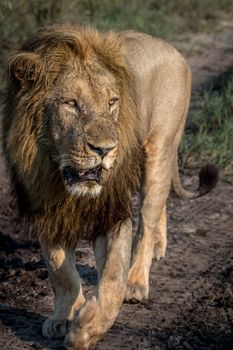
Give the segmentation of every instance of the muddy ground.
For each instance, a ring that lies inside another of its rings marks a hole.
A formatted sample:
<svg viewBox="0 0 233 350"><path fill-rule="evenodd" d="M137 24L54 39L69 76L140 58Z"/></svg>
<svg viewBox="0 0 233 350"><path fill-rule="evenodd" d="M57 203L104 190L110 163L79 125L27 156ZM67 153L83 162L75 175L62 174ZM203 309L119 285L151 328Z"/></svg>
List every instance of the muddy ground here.
<svg viewBox="0 0 233 350"><path fill-rule="evenodd" d="M166 258L158 262L154 261L151 272L150 291L150 300L143 304L124 304L116 321L111 329L95 349L102 350L124 349L129 350L163 350L168 349L183 350L233 350L233 214L233 186L221 179L217 188L205 197L191 201L184 201L170 195L168 207L168 245ZM42 338L41 331L42 323L52 310L53 298L48 282L46 268L38 246L29 242L17 242L11 238L23 236L23 229L16 216L14 207L9 196L9 185L2 158L0 157L0 327L0 350L53 349L63 349L61 341L49 341ZM189 58L194 73L194 99L192 105L194 109L200 91L227 69L233 61L233 31L229 29L226 33L209 36L206 46L201 47L201 51ZM82 242L77 251L77 265L84 284L84 291L89 295L97 281L92 253L88 243ZM187 186L196 186L198 169L186 169L182 179Z"/></svg>

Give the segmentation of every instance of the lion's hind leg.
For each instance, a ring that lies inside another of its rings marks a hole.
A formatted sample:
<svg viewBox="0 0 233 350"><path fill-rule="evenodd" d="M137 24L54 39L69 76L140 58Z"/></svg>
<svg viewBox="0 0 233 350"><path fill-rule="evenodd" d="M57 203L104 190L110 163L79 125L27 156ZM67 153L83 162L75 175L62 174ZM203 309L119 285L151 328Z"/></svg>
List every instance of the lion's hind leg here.
<svg viewBox="0 0 233 350"><path fill-rule="evenodd" d="M95 258L99 281L101 279L104 268L106 262L107 256L107 250L108 252L107 245L107 240L106 235L101 235L97 237L94 243L93 247Z"/></svg>
<svg viewBox="0 0 233 350"><path fill-rule="evenodd" d="M154 244L154 255L153 257L157 260L164 257L166 252L167 242L167 223L166 210L166 206L164 206L162 213L160 217L159 223L154 236L155 237Z"/></svg>
<svg viewBox="0 0 233 350"><path fill-rule="evenodd" d="M134 302L138 302L144 299L148 299L149 291L149 274L152 261L153 257L158 260L165 255L167 243L166 211L166 206L164 206L158 225L153 234L147 234L147 232L143 232L141 238L137 244L136 251L132 262L132 266L129 272L128 279L128 286L126 296L126 301Z"/></svg>
<svg viewBox="0 0 233 350"><path fill-rule="evenodd" d="M44 322L42 330L43 336L47 338L61 338L65 336L68 330L69 321L71 321L75 311L81 307L85 301L82 292L81 283L80 278L76 269L75 260L75 249L64 249L60 246L49 248L42 243L41 244L48 269L49 278L55 297L55 301L54 314Z"/></svg>

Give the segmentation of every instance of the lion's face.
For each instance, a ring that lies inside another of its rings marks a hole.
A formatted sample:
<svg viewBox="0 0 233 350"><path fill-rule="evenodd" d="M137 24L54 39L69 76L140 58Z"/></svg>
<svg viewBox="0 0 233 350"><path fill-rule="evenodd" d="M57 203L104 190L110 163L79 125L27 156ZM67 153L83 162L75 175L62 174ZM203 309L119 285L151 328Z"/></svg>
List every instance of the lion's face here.
<svg viewBox="0 0 233 350"><path fill-rule="evenodd" d="M59 75L50 91L45 113L46 123L46 147L48 147L52 158L56 163L59 169L67 191L73 195L79 196L88 195L94 197L100 194L102 188L108 176L109 171L114 165L117 156L118 146L118 141L117 124L120 105L120 96L114 76L110 72L86 67L82 68L80 65L73 62L72 69L68 68Z"/></svg>

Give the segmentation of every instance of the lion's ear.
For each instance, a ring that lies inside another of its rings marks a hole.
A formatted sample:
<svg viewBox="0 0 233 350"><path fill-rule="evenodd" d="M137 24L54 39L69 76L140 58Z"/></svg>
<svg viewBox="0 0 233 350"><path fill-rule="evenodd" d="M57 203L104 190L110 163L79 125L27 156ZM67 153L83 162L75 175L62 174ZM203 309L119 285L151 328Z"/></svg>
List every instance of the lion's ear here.
<svg viewBox="0 0 233 350"><path fill-rule="evenodd" d="M9 62L9 66L10 74L16 78L16 79L24 82L29 81L33 81L37 79L41 74L43 67L42 60L40 56L38 54L34 53L30 53L24 52L26 53L20 53L12 57Z"/></svg>

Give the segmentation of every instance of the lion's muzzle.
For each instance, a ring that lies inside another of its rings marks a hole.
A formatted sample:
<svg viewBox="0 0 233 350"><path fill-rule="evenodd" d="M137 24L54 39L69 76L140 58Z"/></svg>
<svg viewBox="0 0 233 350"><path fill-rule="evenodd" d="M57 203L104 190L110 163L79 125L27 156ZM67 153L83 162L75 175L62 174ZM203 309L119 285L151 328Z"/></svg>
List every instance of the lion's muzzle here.
<svg viewBox="0 0 233 350"><path fill-rule="evenodd" d="M74 169L76 168L69 166L65 166L62 172L62 175L65 183L70 186L82 182L90 181L94 181L98 183L100 182L102 167L100 166L90 169Z"/></svg>

